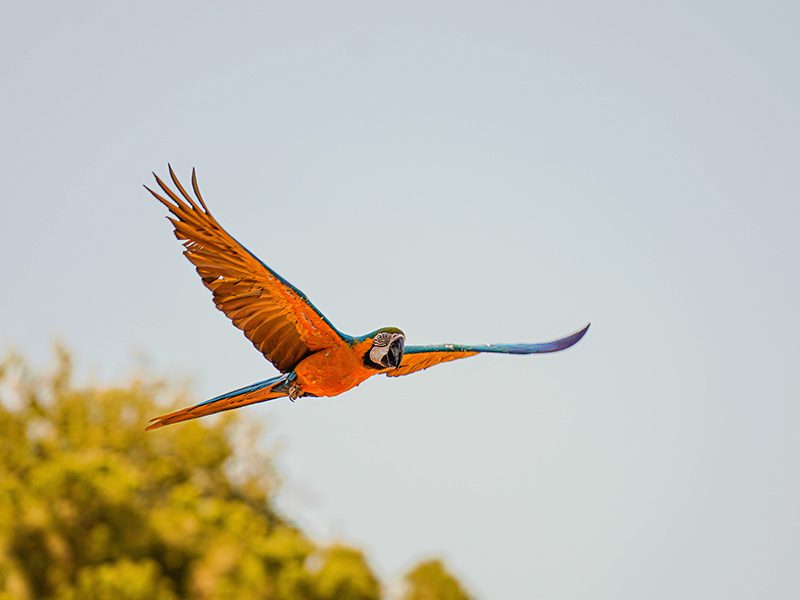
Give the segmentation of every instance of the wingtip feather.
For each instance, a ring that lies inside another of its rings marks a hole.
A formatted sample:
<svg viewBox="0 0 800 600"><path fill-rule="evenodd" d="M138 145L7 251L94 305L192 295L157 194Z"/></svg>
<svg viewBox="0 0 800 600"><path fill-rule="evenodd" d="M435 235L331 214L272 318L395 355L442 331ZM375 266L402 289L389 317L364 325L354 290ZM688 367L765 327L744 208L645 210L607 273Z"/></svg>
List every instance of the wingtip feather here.
<svg viewBox="0 0 800 600"><path fill-rule="evenodd" d="M175 206L173 205L163 197L152 189L146 185L142 186L154 197L172 212L174 213Z"/></svg>
<svg viewBox="0 0 800 600"><path fill-rule="evenodd" d="M191 180L193 189L198 200L206 213L209 213L208 209L200 192L197 180L196 171L195 167L193 167L192 170Z"/></svg>
<svg viewBox="0 0 800 600"><path fill-rule="evenodd" d="M576 344L584 337L591 325L591 321L581 329L572 334L571 334L553 342L552 343L554 347L554 351L564 350L573 346Z"/></svg>
<svg viewBox="0 0 800 600"><path fill-rule="evenodd" d="M173 182L176 187L183 197L190 205L193 210L199 211L199 207L187 192L179 180L173 169L168 162L168 171Z"/></svg>

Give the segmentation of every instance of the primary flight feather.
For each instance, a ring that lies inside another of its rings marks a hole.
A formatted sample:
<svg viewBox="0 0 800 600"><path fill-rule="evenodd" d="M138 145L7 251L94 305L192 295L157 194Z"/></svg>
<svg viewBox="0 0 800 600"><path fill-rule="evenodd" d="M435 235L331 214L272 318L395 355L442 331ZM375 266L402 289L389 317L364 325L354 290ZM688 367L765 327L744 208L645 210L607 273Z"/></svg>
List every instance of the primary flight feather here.
<svg viewBox="0 0 800 600"><path fill-rule="evenodd" d="M302 292L261 261L223 229L209 211L200 192L194 168L191 179L193 197L181 183L169 165L169 174L177 193L154 174L159 191L144 187L170 211L176 237L183 242L185 256L193 263L205 286L211 291L215 304L272 364L280 371L280 375L153 419L147 430L285 396L293 400L303 396L336 396L358 385L370 377L381 373L392 377L410 374L438 364L483 353L526 354L554 352L570 347L579 341L589 328L588 324L576 333L545 343L513 344L405 346L405 334L397 327L384 327L358 338L338 331Z"/></svg>

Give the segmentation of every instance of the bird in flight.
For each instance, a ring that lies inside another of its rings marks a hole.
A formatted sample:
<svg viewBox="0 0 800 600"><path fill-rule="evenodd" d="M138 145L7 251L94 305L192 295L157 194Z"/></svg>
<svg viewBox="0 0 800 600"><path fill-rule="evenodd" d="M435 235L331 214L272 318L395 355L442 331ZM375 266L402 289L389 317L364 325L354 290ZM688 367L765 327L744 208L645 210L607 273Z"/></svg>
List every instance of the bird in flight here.
<svg viewBox="0 0 800 600"><path fill-rule="evenodd" d="M557 352L572 346L584 336L590 325L570 335L545 343L468 345L454 344L406 346L404 332L396 327L384 327L362 336L351 336L341 332L309 301L305 294L260 260L222 228L209 211L200 192L194 168L191 179L193 197L189 194L168 164L169 174L177 193L153 173L161 194L146 186L147 190L170 211L176 237L184 243L184 254L195 267L205 286L211 291L215 304L272 364L280 371L280 375L221 395L198 404L152 419L147 429L155 429L163 426L281 397L336 396L379 374L395 377L410 374L441 363L469 357L481 353L526 354Z"/></svg>

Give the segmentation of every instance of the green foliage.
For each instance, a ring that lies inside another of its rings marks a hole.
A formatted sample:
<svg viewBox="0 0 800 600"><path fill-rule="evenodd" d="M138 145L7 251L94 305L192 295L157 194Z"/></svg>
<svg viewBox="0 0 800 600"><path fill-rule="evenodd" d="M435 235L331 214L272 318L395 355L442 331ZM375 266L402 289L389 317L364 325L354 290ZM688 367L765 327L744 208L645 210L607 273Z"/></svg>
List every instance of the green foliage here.
<svg viewBox="0 0 800 600"><path fill-rule="evenodd" d="M114 563L107 563L82 568L78 574L78 580L76 586L65 586L58 600L104 600L113 598L119 600L176 600L171 582L162 575L157 564L149 560L134 562L128 559L123 559Z"/></svg>
<svg viewBox="0 0 800 600"><path fill-rule="evenodd" d="M359 551L342 546L336 546L324 552L321 568L316 571L313 580L314 597L327 600L367 600L380 597L380 587L378 581L367 566L364 557Z"/></svg>
<svg viewBox="0 0 800 600"><path fill-rule="evenodd" d="M156 401L166 393L162 384L137 380L118 388L79 388L72 384L70 357L59 350L57 369L46 376L35 373L15 355L0 362L0 599L104 600L175 600L179 598L209 599L376 600L382 597L381 586L360 551L342 546L319 548L272 507L277 482L269 459L258 452L252 441L258 432L242 435L235 411L217 419L193 421L150 433L142 431L149 418L166 410ZM467 598L456 581L437 562L439 572L421 565L407 576L413 590L423 591L408 598ZM187 405L192 399L180 398L178 404Z"/></svg>
<svg viewBox="0 0 800 600"><path fill-rule="evenodd" d="M405 577L407 588L404 600L470 600L470 596L466 592L455 577L447 571L440 560L431 560L421 563L409 572Z"/></svg>

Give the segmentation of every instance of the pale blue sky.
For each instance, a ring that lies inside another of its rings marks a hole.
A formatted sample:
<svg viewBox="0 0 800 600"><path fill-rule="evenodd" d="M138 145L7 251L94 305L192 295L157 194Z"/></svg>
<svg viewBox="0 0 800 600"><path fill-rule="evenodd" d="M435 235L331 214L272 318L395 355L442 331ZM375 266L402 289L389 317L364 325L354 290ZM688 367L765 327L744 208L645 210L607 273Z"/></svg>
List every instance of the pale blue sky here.
<svg viewBox="0 0 800 600"><path fill-rule="evenodd" d="M799 5L773 2L440 3L138 3L128 6L75 2L7 5L0 29L0 145L2 297L0 347L19 348L44 365L56 335L74 348L83 373L105 381L132 371L137 352L149 356L155 371L191 380L199 400L269 376L275 372L212 305L157 206L140 186L170 161L184 177L196 165L207 202L224 227L311 297L340 329L357 335L387 324L404 328L409 343L541 341L571 332L591 319L593 327L579 346L561 354L527 357L483 356L396 380L376 379L339 398L270 403L246 410L246 417L267 423L284 478L281 506L321 540L339 539L365 546L380 574L393 579L419 557L440 554L480 597L556 599L797 598L800 545L798 317L800 73Z"/></svg>

